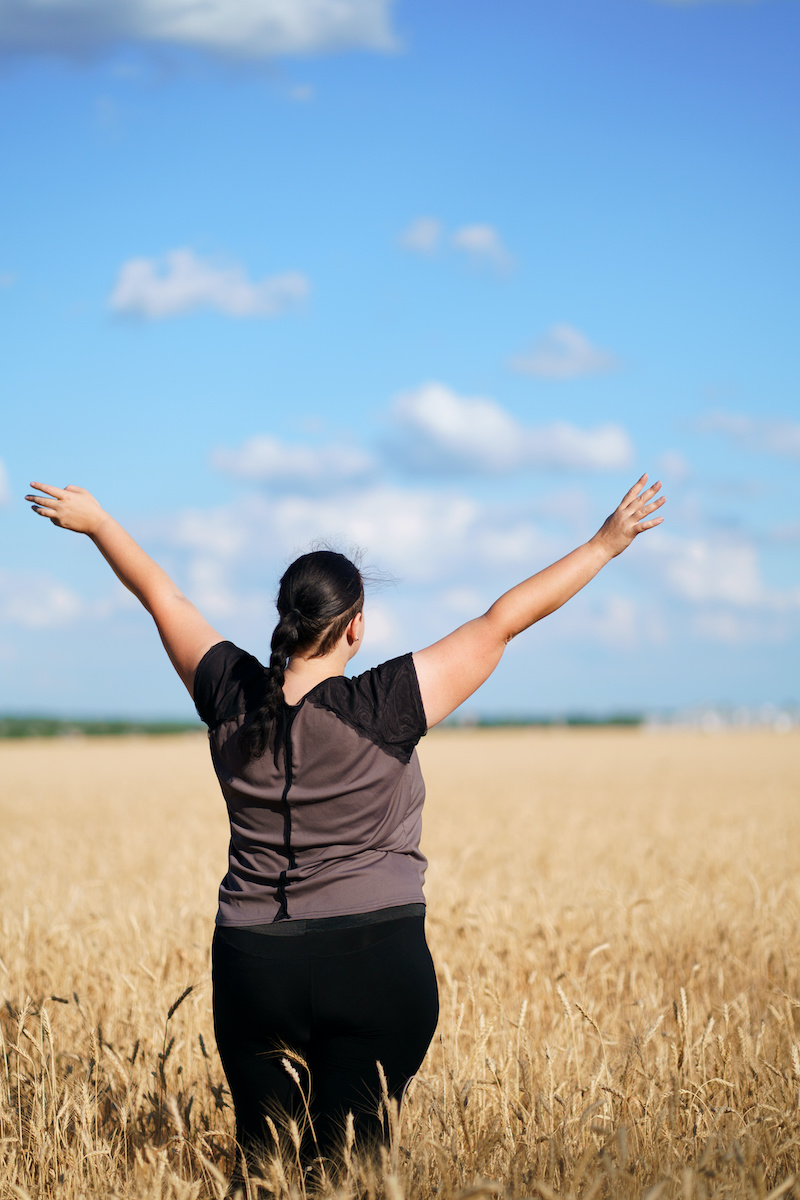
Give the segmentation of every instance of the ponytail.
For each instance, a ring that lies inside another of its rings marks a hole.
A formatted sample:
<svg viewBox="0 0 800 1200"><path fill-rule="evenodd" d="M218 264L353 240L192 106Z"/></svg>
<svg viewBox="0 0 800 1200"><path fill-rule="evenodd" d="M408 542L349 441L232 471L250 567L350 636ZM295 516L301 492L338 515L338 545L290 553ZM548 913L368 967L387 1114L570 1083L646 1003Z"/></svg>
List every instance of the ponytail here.
<svg viewBox="0 0 800 1200"><path fill-rule="evenodd" d="M280 618L272 634L270 660L262 704L243 727L238 744L246 760L250 761L263 755L267 749L270 728L282 704L286 664L295 652L315 648L313 657L322 657L336 645L350 621L363 607L363 581L358 568L345 556L332 551L314 551L299 558L288 569L281 580L277 603Z"/></svg>
<svg viewBox="0 0 800 1200"><path fill-rule="evenodd" d="M243 728L240 738L240 747L248 761L261 756L266 751L269 724L276 715L282 698L286 663L299 645L301 615L294 609L281 617L273 632L271 640L271 653L264 700L251 721Z"/></svg>

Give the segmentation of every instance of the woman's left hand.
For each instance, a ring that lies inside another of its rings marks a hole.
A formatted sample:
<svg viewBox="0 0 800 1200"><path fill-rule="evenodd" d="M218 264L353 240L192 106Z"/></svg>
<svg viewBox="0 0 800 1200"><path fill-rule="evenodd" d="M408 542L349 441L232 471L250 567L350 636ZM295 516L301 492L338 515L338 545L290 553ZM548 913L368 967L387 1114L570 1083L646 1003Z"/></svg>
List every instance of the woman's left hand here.
<svg viewBox="0 0 800 1200"><path fill-rule="evenodd" d="M590 541L603 545L610 557L617 556L627 548L638 534L663 522L663 517L647 518L665 503L665 497L653 498L661 487L661 482L657 481L642 491L647 483L648 475L644 474L625 496L616 510L606 520L601 528Z"/></svg>
<svg viewBox="0 0 800 1200"><path fill-rule="evenodd" d="M53 524L59 527L91 536L95 534L107 515L97 500L86 489L73 485L69 485L63 489L32 481L31 486L45 495L26 495L25 499L32 504L34 513L51 520Z"/></svg>

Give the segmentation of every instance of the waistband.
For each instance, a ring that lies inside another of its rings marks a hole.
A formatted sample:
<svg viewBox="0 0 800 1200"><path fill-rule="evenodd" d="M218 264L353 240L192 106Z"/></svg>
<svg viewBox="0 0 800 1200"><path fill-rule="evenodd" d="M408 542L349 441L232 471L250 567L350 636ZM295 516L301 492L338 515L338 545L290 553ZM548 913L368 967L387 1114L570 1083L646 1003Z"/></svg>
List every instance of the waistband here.
<svg viewBox="0 0 800 1200"><path fill-rule="evenodd" d="M296 936L314 932L321 932L353 928L383 923L410 917L424 916L427 908L424 903L417 902L403 905L379 909L368 912L319 918L291 919L263 924L242 926L218 925L217 928L225 932L238 931L272 937Z"/></svg>

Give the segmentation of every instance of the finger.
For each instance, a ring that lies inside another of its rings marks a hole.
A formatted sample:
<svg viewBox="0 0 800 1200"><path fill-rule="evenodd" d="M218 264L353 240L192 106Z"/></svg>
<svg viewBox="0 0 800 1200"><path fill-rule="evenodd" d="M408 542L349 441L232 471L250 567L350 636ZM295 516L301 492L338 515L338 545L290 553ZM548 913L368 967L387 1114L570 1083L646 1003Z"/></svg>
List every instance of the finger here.
<svg viewBox="0 0 800 1200"><path fill-rule="evenodd" d="M38 515L52 519L56 518L58 514L57 510L52 508L48 508L41 505L32 505L32 511Z"/></svg>
<svg viewBox="0 0 800 1200"><path fill-rule="evenodd" d="M30 486L56 499L62 499L63 495L64 489L57 488L50 485L46 485L32 480Z"/></svg>
<svg viewBox="0 0 800 1200"><path fill-rule="evenodd" d="M625 495L622 502L623 504L630 498L637 494L646 483L648 478L647 472L640 477L640 478L629 490Z"/></svg>
<svg viewBox="0 0 800 1200"><path fill-rule="evenodd" d="M639 496L640 501L646 502L659 491L663 483L659 480L654 483Z"/></svg>
<svg viewBox="0 0 800 1200"><path fill-rule="evenodd" d="M659 497L658 499L649 504L642 507L640 511L641 518L654 511L665 503L667 497Z"/></svg>
<svg viewBox="0 0 800 1200"><path fill-rule="evenodd" d="M663 523L664 517L658 517L648 521L644 522L638 525L636 531L638 533L649 529Z"/></svg>

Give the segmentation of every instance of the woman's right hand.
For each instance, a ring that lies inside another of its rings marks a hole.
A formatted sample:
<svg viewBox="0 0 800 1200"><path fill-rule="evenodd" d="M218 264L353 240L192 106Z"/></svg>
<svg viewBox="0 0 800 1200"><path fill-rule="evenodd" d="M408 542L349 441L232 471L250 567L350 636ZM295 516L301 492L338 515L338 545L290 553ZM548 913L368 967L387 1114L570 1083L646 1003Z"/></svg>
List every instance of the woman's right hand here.
<svg viewBox="0 0 800 1200"><path fill-rule="evenodd" d="M33 510L37 515L50 519L54 525L69 530L93 536L97 531L107 515L97 500L86 489L73 485L69 485L63 489L33 481L30 486L45 494L41 496L29 494L24 498L33 505Z"/></svg>
<svg viewBox="0 0 800 1200"><path fill-rule="evenodd" d="M663 517L647 518L665 503L665 497L654 498L662 486L660 480L646 488L648 475L644 474L626 494L618 507L606 520L601 528L594 536L592 542L603 547L610 559L617 556L627 548L638 534L662 523Z"/></svg>
<svg viewBox="0 0 800 1200"><path fill-rule="evenodd" d="M26 495L37 515L47 518L58 527L89 535L124 586L136 596L152 616L172 663L189 692L193 694L195 671L204 654L213 646L223 640L163 570L126 532L86 489L71 484L63 489L35 482L30 485L43 495Z"/></svg>

